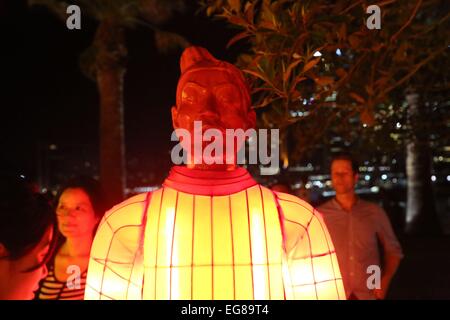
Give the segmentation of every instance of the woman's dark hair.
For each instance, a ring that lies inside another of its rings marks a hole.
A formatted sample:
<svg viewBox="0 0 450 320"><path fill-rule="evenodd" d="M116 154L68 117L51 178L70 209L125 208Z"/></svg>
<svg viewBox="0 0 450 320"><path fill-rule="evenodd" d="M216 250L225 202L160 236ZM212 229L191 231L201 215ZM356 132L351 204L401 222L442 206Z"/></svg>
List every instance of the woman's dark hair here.
<svg viewBox="0 0 450 320"><path fill-rule="evenodd" d="M55 199L55 208L57 208L58 203L63 192L68 189L82 189L88 196L94 210L96 216L100 218L103 216L107 208L106 209L105 201L102 190L98 181L92 178L85 176L78 176L70 180L61 187Z"/></svg>
<svg viewBox="0 0 450 320"><path fill-rule="evenodd" d="M40 194L33 193L24 180L18 177L1 175L0 180L0 241L7 250L9 254L7 258L13 260L19 259L27 254L39 244L48 228L52 226L55 235L57 230L55 214L49 202ZM41 266L50 257L55 246L56 240L53 236L49 251Z"/></svg>
<svg viewBox="0 0 450 320"><path fill-rule="evenodd" d="M61 195L64 191L68 189L82 189L88 196L94 211L95 215L100 219L102 218L107 208L105 202L102 190L98 181L92 178L85 176L78 176L67 181L59 190L54 200L54 206L56 211ZM67 239L63 236L58 227L57 229L57 242L54 253L55 255ZM98 225L97 223L93 231L94 235L95 235Z"/></svg>

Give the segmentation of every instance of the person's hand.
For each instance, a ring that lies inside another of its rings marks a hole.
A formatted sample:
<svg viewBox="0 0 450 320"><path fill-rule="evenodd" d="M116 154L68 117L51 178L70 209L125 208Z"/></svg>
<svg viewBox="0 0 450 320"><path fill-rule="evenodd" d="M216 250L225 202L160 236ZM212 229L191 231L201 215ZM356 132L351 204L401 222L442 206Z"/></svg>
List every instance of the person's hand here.
<svg viewBox="0 0 450 320"><path fill-rule="evenodd" d="M389 287L390 279L383 277L381 280L381 288L377 289L374 289L373 292L374 295L377 300L384 300L385 298Z"/></svg>
<svg viewBox="0 0 450 320"><path fill-rule="evenodd" d="M384 300L386 295L386 291L381 288L379 289L374 289L373 292L374 295L377 300Z"/></svg>

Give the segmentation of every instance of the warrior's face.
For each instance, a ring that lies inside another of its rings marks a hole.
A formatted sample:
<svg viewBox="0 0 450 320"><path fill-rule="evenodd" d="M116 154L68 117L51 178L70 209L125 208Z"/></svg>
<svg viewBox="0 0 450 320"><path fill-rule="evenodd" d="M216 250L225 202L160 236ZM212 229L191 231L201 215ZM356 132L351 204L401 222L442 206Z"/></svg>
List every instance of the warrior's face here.
<svg viewBox="0 0 450 320"><path fill-rule="evenodd" d="M175 129L184 128L194 136L194 121L202 121L202 133L209 129L218 129L222 134L224 143L226 140L225 129L241 129L246 130L255 126L255 113L245 101L242 90L248 90L241 85L238 79L234 79L232 75L226 69L213 67L193 70L184 76L180 81L177 99L177 106L172 108L172 112L173 124ZM204 142L205 145L210 142Z"/></svg>
<svg viewBox="0 0 450 320"><path fill-rule="evenodd" d="M251 118L253 111L245 104L239 87L229 74L225 70L217 69L201 69L190 73L183 80L183 86L178 101L177 107L172 110L173 114L174 126L177 128L183 128L189 131L193 130L193 125L194 121L202 121L203 131L210 128L214 128L224 132L227 129L236 129L241 128L245 130L255 125Z"/></svg>

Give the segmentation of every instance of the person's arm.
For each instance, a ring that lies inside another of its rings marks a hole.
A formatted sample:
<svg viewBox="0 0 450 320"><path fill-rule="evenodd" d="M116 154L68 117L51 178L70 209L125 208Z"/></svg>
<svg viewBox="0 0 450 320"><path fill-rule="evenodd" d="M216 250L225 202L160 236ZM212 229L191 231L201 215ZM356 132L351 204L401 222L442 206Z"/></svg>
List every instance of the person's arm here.
<svg viewBox="0 0 450 320"><path fill-rule="evenodd" d="M377 299L384 299L388 291L391 281L397 270L401 260L401 257L396 255L390 255L386 254L384 263L382 271L381 284L381 289L374 289L374 293Z"/></svg>
<svg viewBox="0 0 450 320"><path fill-rule="evenodd" d="M381 288L374 290L375 297L378 299L384 299L388 291L391 281L397 270L399 266L400 262L403 257L402 250L400 244L397 239L393 230L390 222L385 212L380 208L377 217L379 221L379 227L377 233L383 247L384 251L384 262L382 270L381 284Z"/></svg>

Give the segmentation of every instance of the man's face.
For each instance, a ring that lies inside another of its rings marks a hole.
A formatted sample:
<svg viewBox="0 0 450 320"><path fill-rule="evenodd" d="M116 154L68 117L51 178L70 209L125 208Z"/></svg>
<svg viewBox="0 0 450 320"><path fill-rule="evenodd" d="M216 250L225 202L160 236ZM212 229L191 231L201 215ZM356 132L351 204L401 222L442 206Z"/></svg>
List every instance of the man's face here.
<svg viewBox="0 0 450 320"><path fill-rule="evenodd" d="M331 165L331 176L333 187L337 194L353 193L356 184L358 180L358 175L353 171L351 162L347 160L334 160Z"/></svg>

